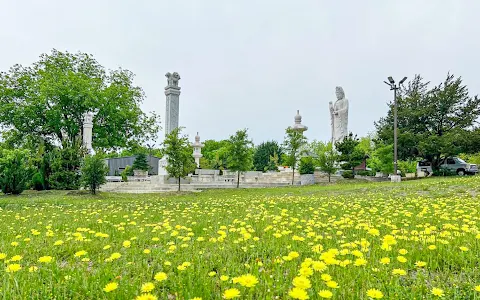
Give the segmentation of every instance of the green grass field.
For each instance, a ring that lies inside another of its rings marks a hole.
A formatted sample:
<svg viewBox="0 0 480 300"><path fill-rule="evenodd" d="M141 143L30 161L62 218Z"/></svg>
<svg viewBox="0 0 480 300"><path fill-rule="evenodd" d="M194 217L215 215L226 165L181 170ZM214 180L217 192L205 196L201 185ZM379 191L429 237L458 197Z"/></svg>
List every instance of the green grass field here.
<svg viewBox="0 0 480 300"><path fill-rule="evenodd" d="M92 196L74 192L30 192L18 197L0 197L0 295L5 299L195 299L329 299L480 299L480 177L430 179L400 183L343 184L327 186L215 191L176 195L103 194Z"/></svg>

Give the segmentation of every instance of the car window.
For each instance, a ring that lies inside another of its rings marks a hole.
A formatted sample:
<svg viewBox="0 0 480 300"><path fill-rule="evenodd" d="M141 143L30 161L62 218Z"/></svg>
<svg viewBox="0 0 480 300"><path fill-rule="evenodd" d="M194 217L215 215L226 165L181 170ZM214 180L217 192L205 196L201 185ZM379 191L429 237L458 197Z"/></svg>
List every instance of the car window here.
<svg viewBox="0 0 480 300"><path fill-rule="evenodd" d="M452 158L448 158L447 160L447 164L455 164L455 160Z"/></svg>
<svg viewBox="0 0 480 300"><path fill-rule="evenodd" d="M455 158L456 161L461 164L466 164L466 162L460 158Z"/></svg>

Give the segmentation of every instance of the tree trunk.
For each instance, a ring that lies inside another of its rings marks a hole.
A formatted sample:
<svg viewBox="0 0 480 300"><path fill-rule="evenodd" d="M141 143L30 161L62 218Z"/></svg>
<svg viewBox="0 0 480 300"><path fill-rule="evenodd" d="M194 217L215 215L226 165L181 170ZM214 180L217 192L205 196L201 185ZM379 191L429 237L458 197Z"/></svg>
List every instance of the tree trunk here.
<svg viewBox="0 0 480 300"><path fill-rule="evenodd" d="M331 180L331 175L332 174L328 173L328 181L330 184Z"/></svg>
<svg viewBox="0 0 480 300"><path fill-rule="evenodd" d="M182 191L181 190L181 177L179 177L178 180L178 192Z"/></svg>
<svg viewBox="0 0 480 300"><path fill-rule="evenodd" d="M294 176L295 168L293 165L292 170L293 170L292 175L292 187L294 184Z"/></svg>
<svg viewBox="0 0 480 300"><path fill-rule="evenodd" d="M239 188L240 173L240 171L237 171L237 188Z"/></svg>

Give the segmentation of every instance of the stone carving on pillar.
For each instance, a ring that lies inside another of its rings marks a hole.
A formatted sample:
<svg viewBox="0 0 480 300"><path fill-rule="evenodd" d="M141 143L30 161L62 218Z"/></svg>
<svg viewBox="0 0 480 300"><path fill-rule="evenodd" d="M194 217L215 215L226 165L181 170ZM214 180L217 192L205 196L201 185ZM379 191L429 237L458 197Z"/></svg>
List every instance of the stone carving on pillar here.
<svg viewBox="0 0 480 300"><path fill-rule="evenodd" d="M84 114L83 127L83 137L82 142L83 140L83 145L88 152L88 153L92 154L93 152L92 141L93 137L92 133L93 129L93 113L89 112L88 112Z"/></svg>
<svg viewBox="0 0 480 300"><path fill-rule="evenodd" d="M179 74L177 72L171 73L169 72L164 75L167 77L167 86L165 87L166 103L165 129L165 135L167 135L179 126L179 101L180 89L181 89L178 85L179 80L181 79Z"/></svg>
<svg viewBox="0 0 480 300"><path fill-rule="evenodd" d="M334 145L337 142L342 141L348 134L348 114L349 104L347 99L345 98L345 94L343 88L337 85L336 90L336 95L337 99L335 103L329 102L330 113L331 117L331 126L332 138L331 140Z"/></svg>

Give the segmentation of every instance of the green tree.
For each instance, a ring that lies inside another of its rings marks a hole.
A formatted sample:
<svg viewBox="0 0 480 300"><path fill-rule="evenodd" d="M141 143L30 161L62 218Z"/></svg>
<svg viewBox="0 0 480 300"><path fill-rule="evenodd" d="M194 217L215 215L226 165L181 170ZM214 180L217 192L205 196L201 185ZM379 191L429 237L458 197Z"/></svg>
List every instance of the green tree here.
<svg viewBox="0 0 480 300"><path fill-rule="evenodd" d="M227 168L227 161L229 142L228 140L214 141L216 140L206 140L202 149L203 158L204 158L203 168L210 168L218 170L223 170Z"/></svg>
<svg viewBox="0 0 480 300"><path fill-rule="evenodd" d="M299 172L301 175L306 174L314 174L315 169L315 165L312 157L308 156L307 156L300 158L299 171Z"/></svg>
<svg viewBox="0 0 480 300"><path fill-rule="evenodd" d="M327 173L329 182L331 182L331 175L337 171L336 163L338 159L338 154L334 147L332 142L313 141L310 145L311 151L316 155L315 162L322 172Z"/></svg>
<svg viewBox="0 0 480 300"><path fill-rule="evenodd" d="M393 144L385 144L380 142L376 144L375 149L371 155L368 161L368 166L373 170L377 172L381 172L385 174L392 174L394 170L393 169Z"/></svg>
<svg viewBox="0 0 480 300"><path fill-rule="evenodd" d="M275 153L271 156L270 156L268 165L266 166L264 170L267 171L278 171L278 166L280 165L279 161L280 159L277 153Z"/></svg>
<svg viewBox="0 0 480 300"><path fill-rule="evenodd" d="M166 169L170 177L177 178L178 180L178 192L181 188L181 179L187 176L191 172L195 169L196 165L192 156L192 149L189 142L187 135L180 136L182 128L177 128L166 136L164 143L164 149L163 153L166 157L167 161L167 165Z"/></svg>
<svg viewBox="0 0 480 300"><path fill-rule="evenodd" d="M281 158L283 151L279 144L275 141L266 141L268 142L263 142L259 145L255 147L255 150L253 158L253 163L255 171L263 171L267 170L270 163L270 158L277 154L278 160L278 164L282 164Z"/></svg>
<svg viewBox="0 0 480 300"><path fill-rule="evenodd" d="M248 139L247 129L237 131L234 135L231 135L229 139L228 154L228 161L227 161L229 170L237 172L237 188L239 188L240 178L240 173L247 171L251 169L253 165L253 142Z"/></svg>
<svg viewBox="0 0 480 300"><path fill-rule="evenodd" d="M480 116L480 100L477 96L471 97L460 76L456 78L453 74L448 74L445 80L437 86L429 88L429 82L425 82L422 77L418 75L403 88L399 92L397 97L398 115L398 152L400 160L415 159L421 157L431 162L434 169L438 169L444 158L464 152L474 152L477 147L464 137L475 136L473 127ZM379 139L385 144L393 144L393 103L390 101L388 115L375 123Z"/></svg>
<svg viewBox="0 0 480 300"><path fill-rule="evenodd" d="M149 171L150 167L147 160L147 155L143 153L138 153L140 154L137 154L134 162L131 169L136 170Z"/></svg>
<svg viewBox="0 0 480 300"><path fill-rule="evenodd" d="M342 163L342 168L346 170L351 170L354 174L354 168L360 164L365 158L365 154L362 149L358 146L360 142L356 135L355 136L351 133L347 136L345 136L343 140L335 143L335 147L339 154L338 160Z"/></svg>
<svg viewBox="0 0 480 300"><path fill-rule="evenodd" d="M300 157L303 153L303 147L306 145L307 141L306 137L300 132L290 127L286 128L286 135L284 141L284 147L287 157L286 163L292 167L292 186L294 183L295 169Z"/></svg>
<svg viewBox="0 0 480 300"><path fill-rule="evenodd" d="M32 170L28 158L30 154L28 150L22 149L16 149L12 150L6 149L0 149L0 186L3 193L17 195L22 193L27 188L27 184L32 177Z"/></svg>
<svg viewBox="0 0 480 300"><path fill-rule="evenodd" d="M51 172L49 176L49 183L51 188L59 190L77 190L80 186L80 171L82 159L86 151L80 146L81 144L79 140L72 145L70 146L65 145L61 148L57 148L54 150L50 164Z"/></svg>
<svg viewBox="0 0 480 300"><path fill-rule="evenodd" d="M107 165L103 159L96 155L88 155L84 158L81 170L81 183L85 189L89 189L92 194L96 194L96 192L102 184L106 184L106 177L108 173L109 169Z"/></svg>
<svg viewBox="0 0 480 300"><path fill-rule="evenodd" d="M140 105L144 98L143 90L133 84L133 75L130 71L122 69L107 72L92 56L82 53L75 54L54 50L49 54L42 54L39 61L30 66L14 65L8 72L0 73L0 126L5 128L4 138L17 146L36 145L42 141L52 144L71 146L82 133L84 113L91 111L95 113L93 131L93 149L105 151L131 147L156 137L159 127L158 117L154 114L148 115L142 112Z"/></svg>

